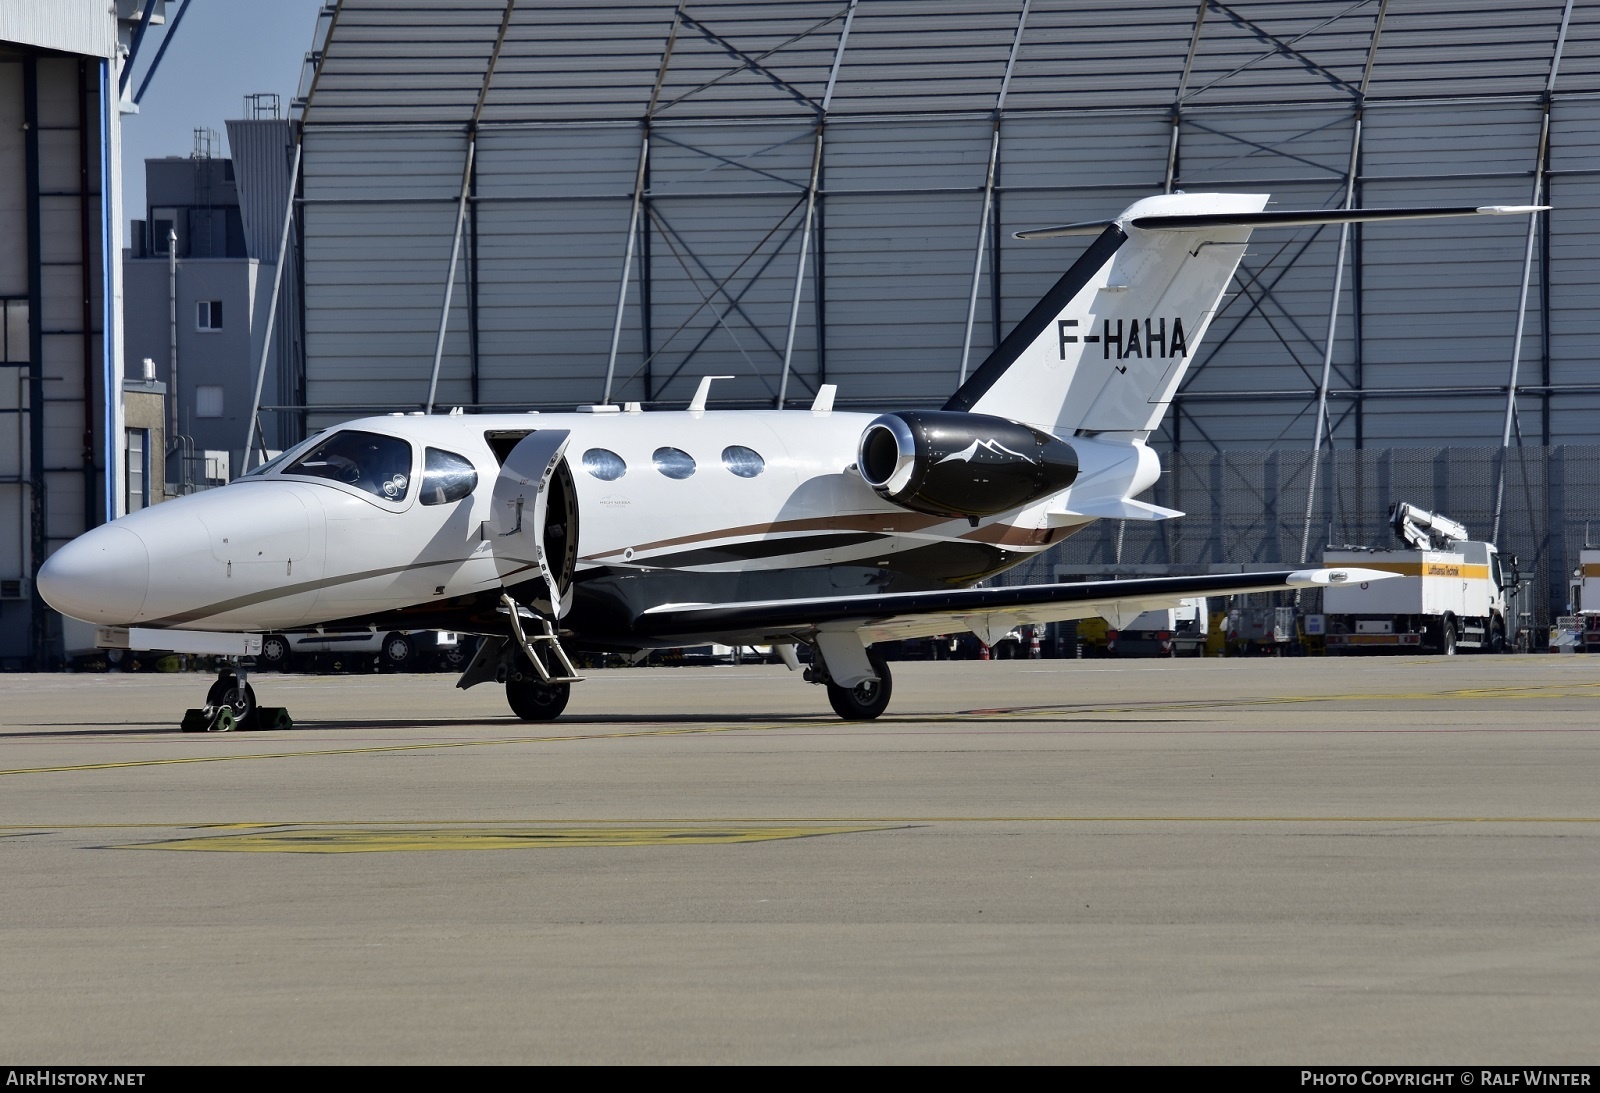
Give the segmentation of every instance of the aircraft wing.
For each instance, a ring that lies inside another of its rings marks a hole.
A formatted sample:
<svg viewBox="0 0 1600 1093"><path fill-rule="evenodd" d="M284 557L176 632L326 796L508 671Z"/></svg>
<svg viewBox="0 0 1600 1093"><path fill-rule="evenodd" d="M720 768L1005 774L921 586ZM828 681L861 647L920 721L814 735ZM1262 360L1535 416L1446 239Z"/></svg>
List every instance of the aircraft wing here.
<svg viewBox="0 0 1600 1093"><path fill-rule="evenodd" d="M657 639L683 639L686 643L716 640L731 644L768 644L772 639L831 631L857 630L865 643L920 637L970 630L991 645L1016 626L1099 616L1121 628L1146 610L1175 606L1186 597L1281 591L1384 579L1394 574L1373 570L1345 567L1166 577L1093 582L788 599L711 604L668 604L648 609L635 619L635 631Z"/></svg>

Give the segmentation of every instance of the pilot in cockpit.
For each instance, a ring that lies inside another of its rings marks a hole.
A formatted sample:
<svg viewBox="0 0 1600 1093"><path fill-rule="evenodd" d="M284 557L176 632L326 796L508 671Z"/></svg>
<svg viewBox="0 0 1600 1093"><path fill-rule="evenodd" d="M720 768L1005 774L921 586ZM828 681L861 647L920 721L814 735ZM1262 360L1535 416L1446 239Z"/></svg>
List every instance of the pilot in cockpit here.
<svg viewBox="0 0 1600 1093"><path fill-rule="evenodd" d="M330 479L352 485L385 500L397 502L405 498L410 480L411 446L399 438L357 430L345 430L335 434L282 472Z"/></svg>

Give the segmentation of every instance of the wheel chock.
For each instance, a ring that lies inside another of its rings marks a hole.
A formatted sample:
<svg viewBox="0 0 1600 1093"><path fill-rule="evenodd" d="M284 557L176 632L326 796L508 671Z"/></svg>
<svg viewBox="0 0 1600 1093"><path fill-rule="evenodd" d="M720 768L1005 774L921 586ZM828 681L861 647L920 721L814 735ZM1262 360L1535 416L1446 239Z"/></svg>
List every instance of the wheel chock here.
<svg viewBox="0 0 1600 1093"><path fill-rule="evenodd" d="M187 710L180 726L182 732L190 733L259 730L287 730L293 728L293 721L285 707L258 707L241 719L236 719L231 708L225 705L214 710L210 707Z"/></svg>
<svg viewBox="0 0 1600 1093"><path fill-rule="evenodd" d="M254 723L253 728L264 730L287 730L293 728L293 722L286 708L280 707L258 707L254 712Z"/></svg>
<svg viewBox="0 0 1600 1093"><path fill-rule="evenodd" d="M187 710L180 727L182 732L225 732L234 731L238 726L231 708L224 705L215 708L211 707Z"/></svg>

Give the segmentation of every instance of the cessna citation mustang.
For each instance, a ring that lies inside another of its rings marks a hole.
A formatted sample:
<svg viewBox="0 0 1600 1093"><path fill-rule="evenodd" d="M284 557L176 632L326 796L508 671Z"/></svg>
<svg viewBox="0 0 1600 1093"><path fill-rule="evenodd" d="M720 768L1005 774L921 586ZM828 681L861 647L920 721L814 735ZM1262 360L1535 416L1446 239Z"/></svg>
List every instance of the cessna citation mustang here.
<svg viewBox="0 0 1600 1093"><path fill-rule="evenodd" d="M830 384L806 410L707 411L708 376L685 411L640 413L637 407L596 406L574 414L394 415L356 420L319 433L224 487L144 509L90 531L51 555L38 574L39 591L57 611L100 626L101 644L232 655L187 729L249 727L259 715L245 674L263 634L328 627L456 630L485 636L458 686L502 681L512 710L527 721L558 717L578 677L567 650L631 652L709 643L773 646L793 670L809 646L808 681L825 686L832 708L847 721L878 717L891 699L891 670L873 643L968 629L989 644L1016 626L1101 615L1116 623L1188 596L1279 590L1382 578L1381 572L1336 568L993 588L972 586L1049 548L1099 519L1159 521L1182 514L1136 499L1159 478L1158 456L1145 445L1193 359L1254 227L1531 211L1523 207L1266 212L1266 194L1172 194L1141 199L1114 220L1019 233L1019 238L1095 235L1087 250L941 409L872 414L833 412Z"/></svg>

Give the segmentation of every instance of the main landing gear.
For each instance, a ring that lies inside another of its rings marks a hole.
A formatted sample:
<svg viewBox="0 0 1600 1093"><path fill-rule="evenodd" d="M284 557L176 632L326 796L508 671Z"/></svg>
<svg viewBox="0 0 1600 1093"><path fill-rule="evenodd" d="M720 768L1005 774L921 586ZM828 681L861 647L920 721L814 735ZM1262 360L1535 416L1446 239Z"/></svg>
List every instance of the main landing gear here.
<svg viewBox="0 0 1600 1093"><path fill-rule="evenodd" d="M263 729L290 729L293 722L284 707L259 707L253 688L247 681L247 669L242 662L243 658L232 658L219 671L218 677L208 690L204 707L187 711L180 727L185 732L221 732Z"/></svg>
<svg viewBox="0 0 1600 1093"><path fill-rule="evenodd" d="M876 649L867 648L866 656L878 680L863 680L847 687L834 682L827 670L826 664L814 648L812 668L806 672L807 681L825 684L830 704L840 718L847 721L862 721L875 719L886 710L892 695L892 675L884 658Z"/></svg>

